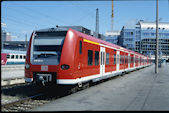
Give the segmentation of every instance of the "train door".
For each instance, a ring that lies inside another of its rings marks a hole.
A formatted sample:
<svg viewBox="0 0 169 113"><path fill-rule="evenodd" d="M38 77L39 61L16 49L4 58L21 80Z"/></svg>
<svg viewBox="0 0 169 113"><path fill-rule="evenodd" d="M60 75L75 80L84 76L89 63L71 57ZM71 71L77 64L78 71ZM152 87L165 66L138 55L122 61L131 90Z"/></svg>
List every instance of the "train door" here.
<svg viewBox="0 0 169 113"><path fill-rule="evenodd" d="M116 56L117 54L116 59L117 57L116 66L116 70L119 71L119 66L120 60L119 62L120 58L120 51L117 51Z"/></svg>
<svg viewBox="0 0 169 113"><path fill-rule="evenodd" d="M100 47L100 72L101 76L103 76L105 72L105 48L104 47Z"/></svg>
<svg viewBox="0 0 169 113"><path fill-rule="evenodd" d="M77 60L78 64L77 63L78 67L78 72L77 70L78 74L79 75L81 75L79 77L83 76L83 56L84 56L83 52L84 54L83 47L84 49L83 44L83 40L81 37L79 40L79 46L78 44L79 47L78 52L79 56Z"/></svg>
<svg viewBox="0 0 169 113"><path fill-rule="evenodd" d="M125 69L128 69L128 53L125 53Z"/></svg>

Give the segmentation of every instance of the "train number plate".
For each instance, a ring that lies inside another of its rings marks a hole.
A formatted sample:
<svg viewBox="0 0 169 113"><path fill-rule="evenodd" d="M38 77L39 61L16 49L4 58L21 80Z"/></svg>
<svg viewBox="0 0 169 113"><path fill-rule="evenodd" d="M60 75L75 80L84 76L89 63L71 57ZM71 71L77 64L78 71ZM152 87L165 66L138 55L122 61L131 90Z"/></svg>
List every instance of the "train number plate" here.
<svg viewBox="0 0 169 113"><path fill-rule="evenodd" d="M48 66L41 66L41 71L48 71Z"/></svg>

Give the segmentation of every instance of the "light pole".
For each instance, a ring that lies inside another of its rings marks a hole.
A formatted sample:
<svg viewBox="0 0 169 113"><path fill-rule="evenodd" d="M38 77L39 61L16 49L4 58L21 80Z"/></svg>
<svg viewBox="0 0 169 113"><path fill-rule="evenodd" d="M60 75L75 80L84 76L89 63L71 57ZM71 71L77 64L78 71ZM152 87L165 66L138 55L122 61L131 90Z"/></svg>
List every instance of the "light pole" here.
<svg viewBox="0 0 169 113"><path fill-rule="evenodd" d="M155 67L155 73L158 73L158 0L156 0L156 49L155 62L156 60Z"/></svg>

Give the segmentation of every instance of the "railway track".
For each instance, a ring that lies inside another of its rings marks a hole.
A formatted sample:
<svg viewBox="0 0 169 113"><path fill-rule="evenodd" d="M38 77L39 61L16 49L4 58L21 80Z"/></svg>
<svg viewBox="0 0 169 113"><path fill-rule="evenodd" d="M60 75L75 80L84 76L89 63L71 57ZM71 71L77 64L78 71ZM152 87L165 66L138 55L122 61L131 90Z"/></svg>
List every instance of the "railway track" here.
<svg viewBox="0 0 169 113"><path fill-rule="evenodd" d="M89 87L89 84L84 84L84 86L80 88L76 87L68 87L63 89L63 86L59 86L54 88L55 87L50 88L48 87L44 88L36 94L32 96L24 97L26 98L21 98L17 100L3 104L1 102L1 110L5 112L17 112L28 111L33 108L38 106L49 102L53 100L67 96L71 94L87 88ZM53 92L54 91L56 92Z"/></svg>
<svg viewBox="0 0 169 113"><path fill-rule="evenodd" d="M71 91L73 90L61 89L62 87L61 85L61 87L53 88L44 88L40 91L41 92L32 96L24 97L26 98L21 98L17 100L3 104L1 104L1 110L5 112L17 112L28 111L33 108L38 106L49 102L53 100L55 100L59 98L64 97L72 93L74 93L78 91L76 90L73 92ZM52 91L56 90L55 91L55 92Z"/></svg>
<svg viewBox="0 0 169 113"><path fill-rule="evenodd" d="M36 103L35 104L36 101L32 103L32 99L35 98L40 97L38 96L43 96L43 94L38 94L36 95L25 98L12 102L6 104L2 104L1 106L1 110L6 112L13 111L24 111L28 109L30 109L30 107L35 105L36 104L37 105L38 104L39 106L40 102Z"/></svg>

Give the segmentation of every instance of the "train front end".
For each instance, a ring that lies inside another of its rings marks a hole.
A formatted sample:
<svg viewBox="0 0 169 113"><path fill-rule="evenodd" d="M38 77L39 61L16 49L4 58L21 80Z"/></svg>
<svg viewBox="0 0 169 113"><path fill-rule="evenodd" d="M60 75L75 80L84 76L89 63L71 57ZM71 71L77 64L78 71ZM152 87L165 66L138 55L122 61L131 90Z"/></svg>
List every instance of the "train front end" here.
<svg viewBox="0 0 169 113"><path fill-rule="evenodd" d="M61 66L60 64L61 54L64 42L66 37L67 31L62 30L60 31L53 29L47 29L45 30L41 30L33 32L31 38L29 42L29 46L27 50L26 60L25 65L25 82L38 83L45 85L51 83L56 84L57 82L57 76Z"/></svg>

